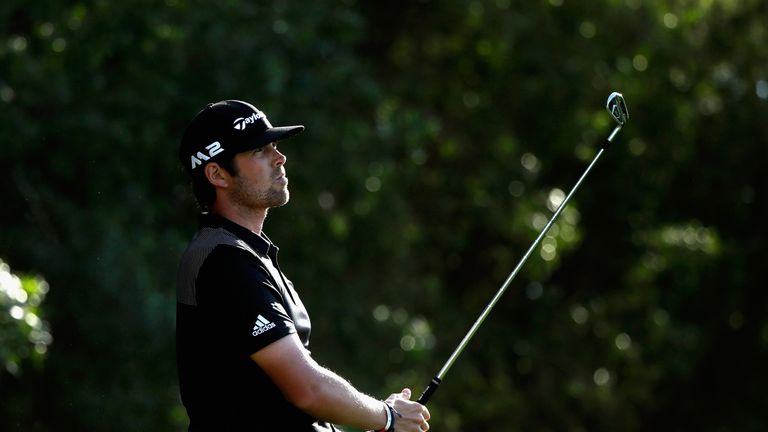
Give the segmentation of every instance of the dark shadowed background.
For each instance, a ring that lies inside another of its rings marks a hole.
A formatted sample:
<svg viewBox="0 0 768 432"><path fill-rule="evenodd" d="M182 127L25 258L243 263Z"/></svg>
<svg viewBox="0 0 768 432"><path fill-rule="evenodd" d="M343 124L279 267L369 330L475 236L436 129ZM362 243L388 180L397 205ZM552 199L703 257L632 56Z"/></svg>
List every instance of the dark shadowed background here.
<svg viewBox="0 0 768 432"><path fill-rule="evenodd" d="M768 157L768 2L757 0L678 0L272 1L5 1L0 5L0 274L0 431L182 431L187 421L178 396L174 351L175 277L177 259L196 227L196 206L177 161L177 144L188 121L205 103L230 98L245 99L265 111L273 124L305 124L305 133L283 144L292 196L289 206L271 211L264 229L281 248L281 266L298 287L313 318L312 355L364 391L382 398L406 385L421 393L590 161L613 123L603 107L612 90L624 93L632 117L444 381L430 404L434 431L759 431L768 425L768 292L765 288L767 223L765 167Z"/></svg>

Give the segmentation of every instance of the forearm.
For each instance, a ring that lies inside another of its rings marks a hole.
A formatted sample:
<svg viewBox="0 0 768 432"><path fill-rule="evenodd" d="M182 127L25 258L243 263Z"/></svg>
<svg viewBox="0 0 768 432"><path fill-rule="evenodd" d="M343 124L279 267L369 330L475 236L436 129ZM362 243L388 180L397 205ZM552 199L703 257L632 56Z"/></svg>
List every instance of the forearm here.
<svg viewBox="0 0 768 432"><path fill-rule="evenodd" d="M361 429L371 429L378 430L385 426L387 415L386 409L383 402L358 391L347 381L330 370L316 364L314 376L310 385L311 390L305 399L297 402L297 406L307 413L317 418L334 423L347 425Z"/></svg>
<svg viewBox="0 0 768 432"><path fill-rule="evenodd" d="M289 402L308 414L321 420L363 429L382 429L386 424L388 411L384 403L362 393L357 390L347 381L331 371L319 365L302 345L296 335L292 334L277 341L250 356L264 370L278 387Z"/></svg>

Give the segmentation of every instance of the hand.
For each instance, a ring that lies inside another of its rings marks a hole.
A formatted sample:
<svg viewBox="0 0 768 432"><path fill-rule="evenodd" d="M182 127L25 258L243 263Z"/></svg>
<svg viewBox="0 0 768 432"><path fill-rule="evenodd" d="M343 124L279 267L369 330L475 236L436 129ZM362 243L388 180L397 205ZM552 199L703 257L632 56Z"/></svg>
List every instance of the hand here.
<svg viewBox="0 0 768 432"><path fill-rule="evenodd" d="M426 407L414 401L410 401L411 393L411 389L405 388L400 392L391 395L384 401L396 410L395 427L395 432L419 432L429 430L428 420L430 419L430 413Z"/></svg>

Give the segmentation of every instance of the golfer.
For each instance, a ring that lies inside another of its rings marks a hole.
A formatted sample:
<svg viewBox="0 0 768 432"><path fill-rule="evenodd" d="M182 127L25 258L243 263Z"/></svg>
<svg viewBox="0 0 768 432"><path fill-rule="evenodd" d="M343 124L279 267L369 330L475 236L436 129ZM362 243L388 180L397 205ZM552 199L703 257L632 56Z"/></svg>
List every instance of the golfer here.
<svg viewBox="0 0 768 432"><path fill-rule="evenodd" d="M278 149L277 143L302 131L304 126L273 127L262 112L247 102L227 100L208 105L194 117L183 136L179 152L180 161L191 180L194 194L202 210L199 229L181 258L177 280L177 358L181 397L190 419L189 431L235 431L258 430L305 431L335 431L333 423L366 430L397 431L427 431L430 415L426 407L410 400L411 392L407 388L381 401L360 392L344 379L314 361L309 352L310 319L297 291L278 265L278 248L262 231L268 209L285 205L289 200L286 158Z"/></svg>

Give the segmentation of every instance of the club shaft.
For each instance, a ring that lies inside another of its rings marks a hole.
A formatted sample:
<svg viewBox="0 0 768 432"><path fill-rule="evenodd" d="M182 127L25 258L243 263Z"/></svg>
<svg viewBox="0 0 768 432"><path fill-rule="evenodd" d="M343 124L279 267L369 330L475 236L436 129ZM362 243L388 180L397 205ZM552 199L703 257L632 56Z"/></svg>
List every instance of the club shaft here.
<svg viewBox="0 0 768 432"><path fill-rule="evenodd" d="M621 128L621 126L617 126L610 135L605 144L595 156L590 164L557 209L528 250L485 308L436 376L438 382L441 381L470 341L496 304L503 295L526 261L548 232L554 222L565 207L572 196L577 190L610 143L611 143Z"/></svg>

